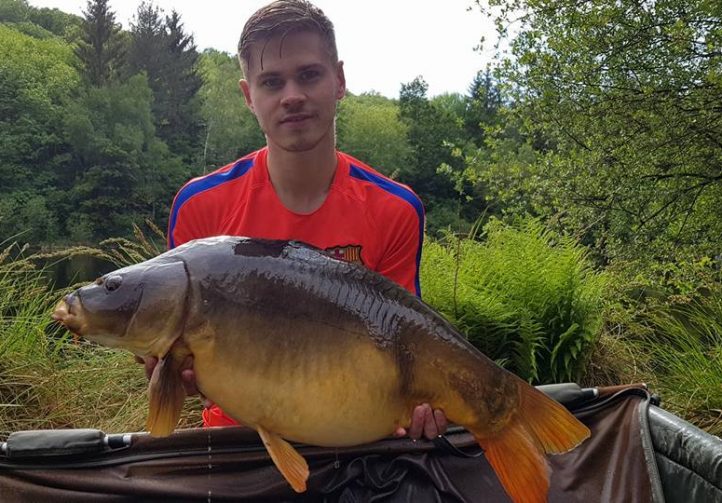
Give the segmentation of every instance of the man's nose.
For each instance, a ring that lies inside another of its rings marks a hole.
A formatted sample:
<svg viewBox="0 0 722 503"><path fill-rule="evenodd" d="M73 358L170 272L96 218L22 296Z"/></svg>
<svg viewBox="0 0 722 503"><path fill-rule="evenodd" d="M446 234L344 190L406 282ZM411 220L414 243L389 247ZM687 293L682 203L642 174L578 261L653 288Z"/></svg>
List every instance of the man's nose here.
<svg viewBox="0 0 722 503"><path fill-rule="evenodd" d="M282 106L289 108L294 109L298 107L303 104L306 99L306 96L302 89L296 84L290 81L285 87L283 96L281 102Z"/></svg>

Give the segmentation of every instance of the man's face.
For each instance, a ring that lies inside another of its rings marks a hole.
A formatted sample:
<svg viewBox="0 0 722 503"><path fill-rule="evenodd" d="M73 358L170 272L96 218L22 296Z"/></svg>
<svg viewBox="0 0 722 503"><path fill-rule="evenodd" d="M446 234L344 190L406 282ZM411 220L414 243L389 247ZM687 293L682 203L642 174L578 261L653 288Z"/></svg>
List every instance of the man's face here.
<svg viewBox="0 0 722 503"><path fill-rule="evenodd" d="M298 32L286 36L281 43L281 37L272 38L268 44L258 43L252 46L246 79L240 82L248 107L253 111L270 146L288 151L299 152L312 150L325 140L334 142L334 122L337 102L345 93L345 80L342 62L333 63L319 35L311 32Z"/></svg>

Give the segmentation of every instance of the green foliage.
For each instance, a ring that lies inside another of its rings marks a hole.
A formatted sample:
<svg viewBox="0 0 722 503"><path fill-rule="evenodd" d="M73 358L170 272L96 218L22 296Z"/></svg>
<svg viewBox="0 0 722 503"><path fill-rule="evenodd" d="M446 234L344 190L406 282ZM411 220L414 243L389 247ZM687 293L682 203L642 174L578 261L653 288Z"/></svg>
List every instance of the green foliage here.
<svg viewBox="0 0 722 503"><path fill-rule="evenodd" d="M463 117L464 127L469 137L473 139L478 146L482 146L488 128L498 124L500 111L503 105L503 100L500 85L495 81L491 67L483 71L479 71L470 86L469 91L469 99L465 110L458 117Z"/></svg>
<svg viewBox="0 0 722 503"><path fill-rule="evenodd" d="M86 10L84 14L85 18L82 27L82 35L76 47L76 54L81 62L87 81L94 86L103 86L116 81L123 65L126 50L121 32L121 26L115 22L115 15L108 5L108 0L88 0Z"/></svg>
<svg viewBox="0 0 722 503"><path fill-rule="evenodd" d="M0 23L19 23L28 20L29 16L30 7L27 0L0 0Z"/></svg>
<svg viewBox="0 0 722 503"><path fill-rule="evenodd" d="M20 31L31 35L35 32L39 34L38 38L47 38L50 34L70 40L74 40L82 25L82 19L77 16L63 12L55 8L37 8L30 6L26 0L0 0L0 23L13 26Z"/></svg>
<svg viewBox="0 0 722 503"><path fill-rule="evenodd" d="M411 148L407 139L407 125L399 120L399 108L396 102L376 94L363 94L358 96L349 95L341 102L337 120L338 128L337 140L339 149L355 157L387 175L394 177L403 172L411 157Z"/></svg>
<svg viewBox="0 0 722 503"><path fill-rule="evenodd" d="M82 33L83 19L75 15L63 12L56 8L43 8L37 9L31 8L29 12L29 20L33 23L41 27L57 36L61 37L70 42L77 42L80 38L80 34Z"/></svg>
<svg viewBox="0 0 722 503"><path fill-rule="evenodd" d="M67 139L73 150L75 171L66 174L73 183L72 199L75 210L68 218L66 226L71 230L77 218L90 234L75 238L98 239L112 235L121 235L136 221L149 217L160 222L167 218L170 196L169 187L178 187L188 176L179 159L171 154L165 144L156 137L151 110L152 94L144 75L136 75L124 83L88 89L77 102L70 105L65 120Z"/></svg>
<svg viewBox="0 0 722 503"><path fill-rule="evenodd" d="M265 138L254 116L245 105L243 96L238 83L241 74L238 61L228 54L214 50L206 50L201 55L199 62L199 71L203 79L203 85L199 92L202 103L201 113L205 127L204 155L203 166L205 171L211 171L232 161L265 145Z"/></svg>
<svg viewBox="0 0 722 503"><path fill-rule="evenodd" d="M701 0L578 2L571 0L521 0L509 2L491 1L499 27L503 32L512 18L522 15L516 24L517 34L511 41L513 59L505 60L501 73L514 93L519 119L529 133L544 136L552 147L530 169L537 185L535 191L555 206L543 208L546 216L555 211L563 212L563 225L587 233L587 242L595 243L606 259L631 259L644 255L653 260L673 262L677 254L693 250L698 254L717 254L722 227L718 209L722 203L722 150L719 143L722 136L722 77L722 23L718 3Z"/></svg>
<svg viewBox="0 0 722 503"><path fill-rule="evenodd" d="M714 434L722 435L722 291L686 304L680 304L670 308L653 310L645 316L653 331L646 339L645 349L651 354L656 376L654 388L662 397L664 406Z"/></svg>
<svg viewBox="0 0 722 503"><path fill-rule="evenodd" d="M152 110L158 136L178 155L188 164L195 164L200 159L201 137L201 124L200 105L197 95L203 81L197 69L199 55L194 44L192 36L185 33L178 13L174 9L170 16L163 17L162 11L151 3L141 2L138 8L135 22L131 26L131 41L127 58L128 74L132 75L141 72L146 72L153 95Z"/></svg>
<svg viewBox="0 0 722 503"><path fill-rule="evenodd" d="M501 217L511 217L528 214L538 216L553 216L557 210L557 201L547 193L539 190L538 165L543 154L536 147L532 138L520 134L513 109L504 107L497 112L496 119L500 123L481 123L484 141L481 147L468 149L461 154L465 166L460 176L483 200L489 213Z"/></svg>
<svg viewBox="0 0 722 503"><path fill-rule="evenodd" d="M448 236L445 242L433 241L426 244L421 277L425 300L445 314L481 351L530 381L540 383L580 380L588 355L601 329L605 277L593 270L584 248L571 239L546 230L537 220L520 221L516 226L507 226L493 219L484 229L485 240L481 242Z"/></svg>
<svg viewBox="0 0 722 503"><path fill-rule="evenodd" d="M64 108L81 79L74 67L75 59L71 48L63 41L53 38L38 39L24 34L8 26L0 25L0 174L3 196L0 205L0 236L9 236L24 233L24 239L41 240L54 240L61 233L52 215L54 202L53 187L57 181L58 171L67 160L62 128Z"/></svg>
<svg viewBox="0 0 722 503"><path fill-rule="evenodd" d="M459 161L452 156L447 145L460 143L461 127L454 116L444 109L429 101L426 95L429 86L420 76L411 82L402 85L399 102L400 117L407 127L408 140L412 149L411 162L407 163L398 173L398 179L412 187L424 202L429 211L433 211L435 205L441 201L454 199L458 197L452 181L447 177L438 175L438 169L445 164L453 170L459 167Z"/></svg>

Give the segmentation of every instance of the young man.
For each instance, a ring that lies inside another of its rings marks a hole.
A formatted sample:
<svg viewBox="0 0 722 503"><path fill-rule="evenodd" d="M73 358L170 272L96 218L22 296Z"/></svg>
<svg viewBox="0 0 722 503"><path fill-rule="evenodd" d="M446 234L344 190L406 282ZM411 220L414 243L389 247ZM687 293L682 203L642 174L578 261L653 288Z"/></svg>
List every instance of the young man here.
<svg viewBox="0 0 722 503"><path fill-rule="evenodd" d="M172 207L168 235L170 248L194 239L216 235L240 235L260 238L301 240L324 250L332 256L362 264L388 277L420 296L418 276L424 225L424 211L420 199L407 187L389 179L357 160L335 149L335 119L337 103L346 94L343 64L338 58L332 24L320 10L304 0L279 0L260 9L246 23L239 44L239 59L245 78L239 82L246 104L254 114L267 139L266 147L210 174L190 181L178 192ZM446 431L446 421L442 411L432 411L428 404L421 404L414 411L409 433L412 438L433 437ZM213 404L203 411L204 425L211 426L236 424ZM194 391L192 369L183 371L190 392ZM406 434L406 429L400 428L396 435Z"/></svg>

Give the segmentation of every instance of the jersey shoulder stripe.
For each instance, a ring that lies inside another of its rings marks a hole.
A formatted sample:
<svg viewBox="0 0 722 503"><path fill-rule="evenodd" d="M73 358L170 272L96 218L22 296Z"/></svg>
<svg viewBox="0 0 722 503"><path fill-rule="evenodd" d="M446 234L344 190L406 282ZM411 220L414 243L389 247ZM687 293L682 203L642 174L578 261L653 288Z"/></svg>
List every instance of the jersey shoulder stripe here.
<svg viewBox="0 0 722 503"><path fill-rule="evenodd" d="M421 221L423 221L424 214L423 205L417 195L411 189L384 176L374 172L362 168L354 164L350 164L350 175L354 178L369 182L389 193L409 203L414 209Z"/></svg>
<svg viewBox="0 0 722 503"><path fill-rule="evenodd" d="M416 262L415 287L417 296L421 297L421 293L419 273L424 234L424 211L422 202L414 192L409 188L375 172L370 171L351 163L350 166L350 177L369 182L383 190L405 201L411 205L417 214L419 230L418 228L419 241L417 249Z"/></svg>
<svg viewBox="0 0 722 503"><path fill-rule="evenodd" d="M201 193L241 177L247 173L253 165L255 157L248 156L241 159L230 166L230 168L225 167L207 175L193 179L186 183L180 190L176 196L172 206L169 222L168 239L169 249L175 248L175 243L173 237L173 231L175 227L180 209L185 203L193 197Z"/></svg>

